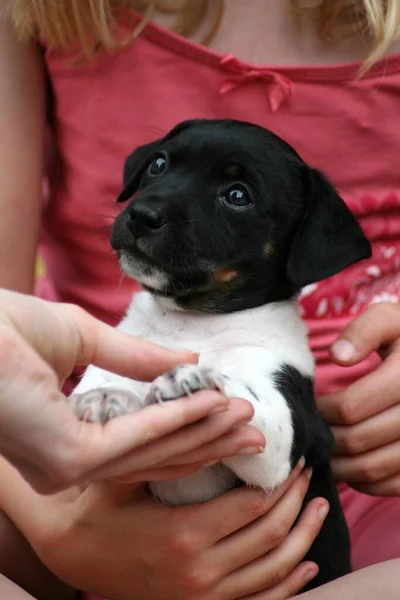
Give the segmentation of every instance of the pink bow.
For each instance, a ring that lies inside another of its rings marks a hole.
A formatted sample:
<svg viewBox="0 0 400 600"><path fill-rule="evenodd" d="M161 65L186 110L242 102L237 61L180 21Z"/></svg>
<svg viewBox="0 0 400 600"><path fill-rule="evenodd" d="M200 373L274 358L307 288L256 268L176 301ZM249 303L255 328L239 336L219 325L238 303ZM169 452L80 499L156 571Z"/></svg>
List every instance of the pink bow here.
<svg viewBox="0 0 400 600"><path fill-rule="evenodd" d="M241 85L250 82L259 81L263 81L265 84L269 105L272 112L278 111L281 105L292 94L292 83L288 78L281 74L269 69L257 68L249 68L242 64L232 55L228 54L220 61L220 65L231 73L220 87L219 92L222 96Z"/></svg>

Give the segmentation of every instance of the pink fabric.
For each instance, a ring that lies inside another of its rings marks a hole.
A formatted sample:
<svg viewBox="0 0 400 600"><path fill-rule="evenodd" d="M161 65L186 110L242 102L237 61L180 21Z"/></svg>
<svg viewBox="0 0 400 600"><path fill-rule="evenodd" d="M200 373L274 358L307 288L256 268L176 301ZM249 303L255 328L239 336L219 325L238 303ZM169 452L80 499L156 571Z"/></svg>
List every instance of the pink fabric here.
<svg viewBox="0 0 400 600"><path fill-rule="evenodd" d="M43 296L79 304L108 323L117 323L138 285L122 277L109 244L109 228L119 209L114 202L121 187L122 167L125 156L136 146L153 140L183 119L199 117L243 119L270 128L293 145L305 160L329 174L350 207L361 221L373 245L373 258L366 264L356 265L330 280L304 290L300 305L310 328L310 341L317 360L317 393L338 390L374 366L371 360L354 369L339 368L328 361L328 347L343 326L370 303L384 299L397 301L399 297L400 238L399 109L400 87L400 54L389 58L372 68L362 80L354 80L359 65L278 68L245 64L231 55L222 56L151 24L135 43L115 54L102 51L91 64L73 65L74 53L45 49L45 57L54 94L54 135L59 158L50 183L50 197L45 207L41 249L48 268L47 279L43 280L38 291ZM400 500L367 498L344 487L341 492L352 534L354 566L359 567L388 558L400 556Z"/></svg>

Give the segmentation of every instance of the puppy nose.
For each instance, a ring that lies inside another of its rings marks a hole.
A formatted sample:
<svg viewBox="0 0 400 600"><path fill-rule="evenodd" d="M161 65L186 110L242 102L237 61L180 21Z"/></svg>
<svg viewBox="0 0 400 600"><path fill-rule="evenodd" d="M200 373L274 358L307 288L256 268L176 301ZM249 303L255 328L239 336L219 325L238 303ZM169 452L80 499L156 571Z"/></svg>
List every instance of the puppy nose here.
<svg viewBox="0 0 400 600"><path fill-rule="evenodd" d="M165 224L166 220L160 208L134 202L129 211L127 217L127 222L126 224L129 231L137 238L150 234L162 228Z"/></svg>

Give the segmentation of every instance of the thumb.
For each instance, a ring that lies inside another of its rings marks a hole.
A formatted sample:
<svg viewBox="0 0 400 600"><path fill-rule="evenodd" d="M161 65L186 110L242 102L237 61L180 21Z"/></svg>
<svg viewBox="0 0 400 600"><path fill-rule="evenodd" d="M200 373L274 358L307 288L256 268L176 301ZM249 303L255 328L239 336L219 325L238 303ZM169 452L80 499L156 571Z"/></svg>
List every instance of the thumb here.
<svg viewBox="0 0 400 600"><path fill-rule="evenodd" d="M331 347L331 357L336 363L349 366L356 364L369 356L372 352L381 350L393 344L400 336L400 307L392 303L379 303L371 306L366 312L355 319L344 329L338 338Z"/></svg>

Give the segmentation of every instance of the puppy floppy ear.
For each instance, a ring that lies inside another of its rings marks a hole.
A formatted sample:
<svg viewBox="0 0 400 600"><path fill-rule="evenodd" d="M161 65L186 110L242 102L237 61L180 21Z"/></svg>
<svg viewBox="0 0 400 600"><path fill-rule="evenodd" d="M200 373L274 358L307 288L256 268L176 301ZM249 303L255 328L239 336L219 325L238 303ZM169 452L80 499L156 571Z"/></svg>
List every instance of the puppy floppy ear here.
<svg viewBox="0 0 400 600"><path fill-rule="evenodd" d="M141 178L147 165L147 159L157 148L161 141L160 139L153 142L140 146L133 151L127 158L124 165L123 178L123 189L117 199L117 203L130 199L137 190L139 186Z"/></svg>
<svg viewBox="0 0 400 600"><path fill-rule="evenodd" d="M354 263L371 256L371 246L353 214L328 180L318 170L308 169L307 177L308 183L309 204L302 222L294 237L290 250L287 265L287 276L296 288L301 288L307 285L332 276Z"/></svg>

